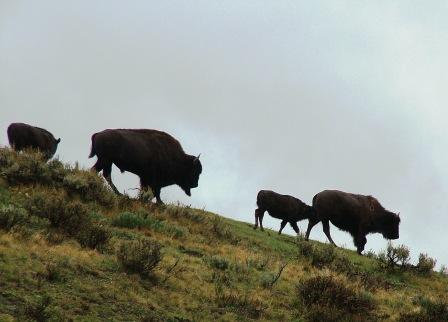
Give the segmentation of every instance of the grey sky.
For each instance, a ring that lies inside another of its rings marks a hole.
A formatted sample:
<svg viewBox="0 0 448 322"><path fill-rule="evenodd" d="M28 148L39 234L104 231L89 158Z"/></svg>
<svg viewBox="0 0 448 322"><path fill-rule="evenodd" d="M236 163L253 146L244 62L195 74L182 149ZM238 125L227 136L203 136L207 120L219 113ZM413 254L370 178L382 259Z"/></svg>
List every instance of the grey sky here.
<svg viewBox="0 0 448 322"><path fill-rule="evenodd" d="M155 128L167 131L180 140L189 154L202 153L203 171L199 186L188 199L178 187L162 189L162 198L167 202L179 201L252 223L257 191L263 188L294 195L309 203L315 193L328 188L375 195L387 209L401 213L402 220L400 241L410 247L414 258L421 252L427 252L441 263L448 263L445 229L447 225L447 116L448 40L447 6L445 1L426 3L414 1L370 3L355 1L77 1L0 1L0 144L7 144L6 127L10 122L21 121L44 127L63 139L57 153L62 160L90 167L95 161L87 159L91 134L106 128ZM130 174L121 175L115 168L112 175L120 190L138 187L138 179ZM333 240L353 249L351 237L332 226ZM366 248L380 250L387 242L380 236L370 234ZM319 224L310 234L313 239L326 240ZM278 229L279 221L267 217L266 225Z"/></svg>

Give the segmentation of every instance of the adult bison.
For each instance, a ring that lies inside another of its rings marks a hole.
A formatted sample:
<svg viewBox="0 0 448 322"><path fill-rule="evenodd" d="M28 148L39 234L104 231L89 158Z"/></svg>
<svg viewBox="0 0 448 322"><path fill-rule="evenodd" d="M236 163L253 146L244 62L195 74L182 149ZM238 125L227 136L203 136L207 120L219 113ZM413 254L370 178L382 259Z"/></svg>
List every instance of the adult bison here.
<svg viewBox="0 0 448 322"><path fill-rule="evenodd" d="M400 216L387 210L380 204L376 198L369 196L354 194L333 190L325 190L315 195L313 199L313 207L316 212L316 219L310 220L306 234L306 239L308 239L312 227L320 221L322 222L324 232L331 243L336 246L330 235L329 221L341 230L349 232L352 236L358 253L361 254L367 241L366 235L370 233L381 233L385 239L399 239Z"/></svg>
<svg viewBox="0 0 448 322"><path fill-rule="evenodd" d="M92 169L98 172L103 171L104 176L114 191L119 194L111 179L112 164L116 165L122 172L128 171L139 176L142 189L150 186L158 203L162 203L160 196L161 188L169 185L176 184L180 186L188 196L192 196L190 189L198 186L199 176L203 170L199 158L185 153L179 142L167 133L150 129L108 129L92 135L92 142L90 158L96 155L98 159Z"/></svg>
<svg viewBox="0 0 448 322"><path fill-rule="evenodd" d="M56 139L50 132L42 128L37 127L33 126L23 123L13 123L8 126L7 131L8 138L10 146L17 151L29 148L36 149L42 152L47 160L51 158L54 155L61 140L60 138Z"/></svg>
<svg viewBox="0 0 448 322"><path fill-rule="evenodd" d="M267 211L271 216L282 220L279 232L280 235L288 221L296 233L299 234L299 229L297 225L297 222L304 219L314 218L314 209L310 206L307 205L300 200L292 196L279 194L275 192L267 190L260 190L257 196L257 205L258 207L255 211L255 224L254 229L258 229L258 222L262 231L264 230L262 223L265 211Z"/></svg>

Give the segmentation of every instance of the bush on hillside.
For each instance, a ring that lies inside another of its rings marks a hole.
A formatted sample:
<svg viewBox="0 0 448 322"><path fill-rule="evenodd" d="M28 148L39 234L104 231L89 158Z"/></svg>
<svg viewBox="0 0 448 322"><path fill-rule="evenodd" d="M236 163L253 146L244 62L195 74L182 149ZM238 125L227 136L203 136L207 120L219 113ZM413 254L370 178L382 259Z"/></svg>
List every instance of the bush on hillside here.
<svg viewBox="0 0 448 322"><path fill-rule="evenodd" d="M103 206L108 207L113 207L115 204L115 196L111 190L104 185L104 181L98 176L98 174L91 171L81 171L76 168L71 172L63 177L62 184L69 194L78 195L83 201L90 202L97 202Z"/></svg>
<svg viewBox="0 0 448 322"><path fill-rule="evenodd" d="M429 274L434 268L436 264L436 259L434 259L430 257L426 254L425 253L421 253L419 256L419 258L418 262L416 266L416 269L419 273L424 274Z"/></svg>
<svg viewBox="0 0 448 322"><path fill-rule="evenodd" d="M410 260L410 251L408 247L404 245L400 245L395 247L389 242L387 249L383 251L378 254L378 259L381 267L383 268L392 269L396 267L401 267L402 269L407 268Z"/></svg>
<svg viewBox="0 0 448 322"><path fill-rule="evenodd" d="M240 241L240 238L235 235L224 222L222 219L217 216L214 216L209 225L211 233L213 234L213 237L215 237L223 241L226 241L233 245L237 245Z"/></svg>
<svg viewBox="0 0 448 322"><path fill-rule="evenodd" d="M45 186L57 188L64 188L70 195L77 194L83 201L90 202L97 202L106 207L110 207L115 205L115 196L111 190L105 185L103 180L95 172L80 170L77 165L72 169L56 159L51 160L47 163L40 152L30 151L23 153L18 153L10 149L0 149L0 176L4 178L9 184L14 185L37 183Z"/></svg>
<svg viewBox="0 0 448 322"><path fill-rule="evenodd" d="M111 235L110 231L105 227L101 225L97 224L90 224L85 227L77 234L76 238L82 246L102 251L110 239Z"/></svg>
<svg viewBox="0 0 448 322"><path fill-rule="evenodd" d="M0 149L0 174L10 185L21 184L27 184L37 182L42 182L43 184L47 184L51 183L51 175L42 153L29 150L27 153L18 153L10 149L6 148L4 149Z"/></svg>
<svg viewBox="0 0 448 322"><path fill-rule="evenodd" d="M123 242L117 252L117 258L121 265L127 272L140 274L142 276L151 276L154 270L162 259L161 246L157 242L147 239L136 240Z"/></svg>
<svg viewBox="0 0 448 322"><path fill-rule="evenodd" d="M240 290L234 291L230 289L230 281L226 278L221 277L227 275L222 275L222 274L214 278L215 294L215 301L218 307L222 309L228 310L233 312L239 316L254 319L259 319L266 308L266 306L262 301L257 298L253 297L246 293L242 294Z"/></svg>
<svg viewBox="0 0 448 322"><path fill-rule="evenodd" d="M76 236L85 227L90 223L89 215L89 210L85 205L78 201L73 201L67 198L63 192L56 190L52 190L48 192L36 192L25 202L25 206L29 213L39 217L48 219L52 226L60 229L71 236Z"/></svg>
<svg viewBox="0 0 448 322"><path fill-rule="evenodd" d="M331 312L336 320L351 320L350 316L362 314L367 319L376 306L371 295L348 283L346 279L328 271L324 271L301 282L297 287L297 294L300 302L309 314L307 320L315 320L316 309L322 312Z"/></svg>
<svg viewBox="0 0 448 322"><path fill-rule="evenodd" d="M424 297L418 297L414 300L414 304L418 305L418 310L402 314L400 316L398 320L400 322L423 322L444 321L448 321L448 302L441 300L434 301Z"/></svg>
<svg viewBox="0 0 448 322"><path fill-rule="evenodd" d="M6 230L10 230L15 226L25 223L28 219L28 214L26 210L20 207L13 205L2 205L0 208L0 227Z"/></svg>

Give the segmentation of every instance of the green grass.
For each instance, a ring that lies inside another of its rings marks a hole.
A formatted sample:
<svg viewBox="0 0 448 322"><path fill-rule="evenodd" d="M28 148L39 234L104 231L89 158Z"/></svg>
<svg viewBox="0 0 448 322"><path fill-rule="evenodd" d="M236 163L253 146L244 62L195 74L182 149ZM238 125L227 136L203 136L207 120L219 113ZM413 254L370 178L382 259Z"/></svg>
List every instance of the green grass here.
<svg viewBox="0 0 448 322"><path fill-rule="evenodd" d="M0 149L0 210L3 226L0 230L0 321L105 321L253 321L315 321L322 314L355 321L365 319L375 320L434 319L446 313L442 306L448 302L448 277L438 273L421 274L415 270L383 269L377 259L358 255L353 251L337 248L314 241L305 242L299 238L278 234L271 230L253 230L251 224L233 220L205 211L179 205L160 206L111 194L102 178L90 172L55 161L44 165L37 156L17 154L7 149ZM308 300L317 296L320 300L318 308ZM279 278L273 283L280 269L285 265Z"/></svg>

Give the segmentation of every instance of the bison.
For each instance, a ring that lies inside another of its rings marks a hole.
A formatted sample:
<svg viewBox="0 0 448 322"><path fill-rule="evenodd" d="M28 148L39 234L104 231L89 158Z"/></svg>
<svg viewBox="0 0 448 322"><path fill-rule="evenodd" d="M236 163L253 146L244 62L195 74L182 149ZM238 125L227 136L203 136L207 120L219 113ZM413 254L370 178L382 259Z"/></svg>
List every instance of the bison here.
<svg viewBox="0 0 448 322"><path fill-rule="evenodd" d="M310 206L307 205L300 200L292 196L279 194L275 192L267 190L260 190L257 196L257 205L258 207L255 211L255 222L254 229L258 229L258 223L259 221L261 231L264 231L262 223L265 211L267 211L271 216L282 220L279 232L280 235L288 221L296 233L299 234L299 229L297 225L297 222L304 219L314 218L314 209Z"/></svg>
<svg viewBox="0 0 448 322"><path fill-rule="evenodd" d="M127 171L136 174L140 179L140 184L142 189L150 187L158 203L163 203L160 197L161 188L169 185L176 184L182 188L187 195L191 197L191 189L198 186L199 177L202 171L202 167L199 157L186 154L178 141L167 133L161 131L149 129L109 129L93 134L89 159L95 155L99 158L92 168L97 172L101 171L115 193L120 194L111 179L112 164L114 164L123 172Z"/></svg>
<svg viewBox="0 0 448 322"><path fill-rule="evenodd" d="M358 254L361 254L367 241L366 235L370 233L381 233L385 239L399 239L399 232L400 216L385 209L375 197L349 193L333 190L326 190L319 193L314 196L312 206L316 213L316 217L309 222L305 238L308 240L311 229L321 220L324 232L331 243L336 246L330 234L329 222L344 231L348 232L352 235Z"/></svg>
<svg viewBox="0 0 448 322"><path fill-rule="evenodd" d="M61 140L60 138L56 139L50 132L42 128L37 127L33 126L23 123L12 123L7 127L7 132L9 143L13 149L17 151L21 151L28 148L36 149L43 153L47 161L54 155Z"/></svg>

